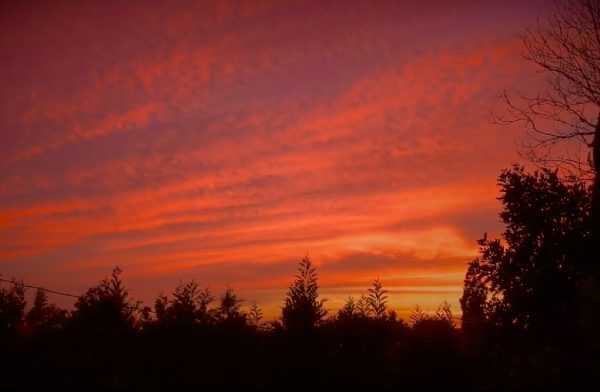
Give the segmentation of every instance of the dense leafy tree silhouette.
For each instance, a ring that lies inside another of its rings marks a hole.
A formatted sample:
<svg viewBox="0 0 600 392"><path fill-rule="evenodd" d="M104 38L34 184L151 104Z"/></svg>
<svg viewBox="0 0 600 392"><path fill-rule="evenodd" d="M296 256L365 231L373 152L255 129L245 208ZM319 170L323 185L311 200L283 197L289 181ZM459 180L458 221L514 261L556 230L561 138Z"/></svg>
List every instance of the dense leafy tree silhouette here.
<svg viewBox="0 0 600 392"><path fill-rule="evenodd" d="M241 318L245 318L245 314L240 310L243 300L238 298L234 291L231 287L227 287L225 292L221 298L220 305L218 309L218 315L221 320L228 320Z"/></svg>
<svg viewBox="0 0 600 392"><path fill-rule="evenodd" d="M81 327L103 332L129 330L133 329L134 325L136 305L131 302L129 298L128 291L124 286L120 276L122 271L119 267L115 267L112 272L110 278L106 278L102 280L96 285L87 290L88 291L79 297L75 304L75 309L71 318L72 322Z"/></svg>
<svg viewBox="0 0 600 392"><path fill-rule="evenodd" d="M503 172L499 178L502 195L500 199L504 207L500 215L507 228L499 239L489 239L485 235L480 241L480 256L469 264L461 303L463 307L463 319L467 324L488 318L495 324L504 328L533 331L540 333L549 332L549 326L559 325L573 317L575 284L586 256L585 250L589 236L589 215L591 199L589 188L574 179L570 182L561 181L556 171L544 169L533 174L526 174L520 166Z"/></svg>
<svg viewBox="0 0 600 392"><path fill-rule="evenodd" d="M463 386L461 359L459 352L457 332L449 304L445 302L432 314L427 314L418 306L411 312L410 319L413 323L407 350L411 362L404 364L414 377L411 387L428 389L455 388Z"/></svg>
<svg viewBox="0 0 600 392"><path fill-rule="evenodd" d="M26 303L25 296L25 288L22 281L20 282L13 279L4 287L0 286L0 351L3 353L0 356L0 373L1 383L4 388L11 389L15 389L21 386L21 381L25 376L27 371L26 364L28 364L26 347L22 338L22 333L24 330L24 319Z"/></svg>
<svg viewBox="0 0 600 392"><path fill-rule="evenodd" d="M195 324L209 324L213 322L215 317L215 312L209 309L210 304L214 301L214 297L208 288L201 289L195 279L188 282L180 282L173 292L171 301L167 296L160 295L155 302L155 311L158 322L182 326L191 326Z"/></svg>
<svg viewBox="0 0 600 392"><path fill-rule="evenodd" d="M16 334L23 325L23 319L25 312L26 303L25 296L25 290L23 282L18 282L13 279L11 285L7 287L0 287L0 336L4 337Z"/></svg>
<svg viewBox="0 0 600 392"><path fill-rule="evenodd" d="M336 373L340 388L378 389L397 385L392 381L404 366L400 364L401 356L397 349L404 346L408 328L404 322L398 319L395 312L387 309L387 293L380 280L376 279L367 290L367 294L362 294L357 301L352 295L348 297L344 305L338 312L336 317L328 320L323 327L327 337L326 341L332 346L328 349L336 359Z"/></svg>
<svg viewBox="0 0 600 392"><path fill-rule="evenodd" d="M410 328L391 311L367 312L374 299L384 304L387 299L381 282L377 279L359 302L351 296L336 316L325 320L316 285L316 272L306 257L300 264L299 273L291 287L297 287L304 281L306 290L292 290L288 293L304 294L319 311L320 319L309 313L313 322L257 328L262 317L259 307L254 304L247 316L242 312L239 299L233 289L227 288L214 308L209 307L214 298L207 289L202 290L194 281L179 284L170 299L162 295L158 297L153 315L141 316L135 311L117 271L87 291L66 324L54 323L52 313L60 311L48 303L43 291L39 291L30 310L18 312L17 320L25 321L25 325L50 325L46 332L38 328L16 328L10 340L0 341L5 356L0 361L0 369L9 369L11 377L3 377L3 385L14 386L25 385L37 388L180 389L297 389L301 388L378 390L385 389L530 387L554 385L564 387L574 383L574 377L591 369L572 371L547 355L564 355L572 361L573 353L587 353L576 345L573 352L553 347L551 340L543 339L544 345L535 351L521 339L504 333L505 325L493 322L496 318L490 281L481 280L488 294L472 294L479 302L471 307L483 324L472 324L472 330L482 330L481 325L494 325L498 332L484 336L490 343L471 350L474 333L460 332L454 323L450 305L444 303L434 312L427 313L417 307L411 315L412 324ZM24 286L19 284L12 294L20 310L24 308ZM466 287L482 276L478 269L469 269ZM97 320L106 314L107 318L96 329L81 320ZM578 367L586 364L585 359L577 361ZM127 327L115 320L128 320ZM3 295L12 290L4 288ZM537 338L529 334L529 341ZM308 325L308 330L297 330Z"/></svg>
<svg viewBox="0 0 600 392"><path fill-rule="evenodd" d="M561 179L556 170L543 169L530 174L516 166L501 173L499 180L503 208L500 216L506 227L500 238L490 239L485 235L479 241L481 255L470 263L467 271L461 304L463 312L463 330L472 355L483 355L487 351L499 386L508 388L553 387L566 387L570 380L589 380L580 366L573 366L585 351L583 347L598 340L582 344L580 321L586 309L581 306L581 284L589 277L588 262L591 233L590 217L592 192L589 186L575 178ZM547 373L549 369L554 369L552 377Z"/></svg>
<svg viewBox="0 0 600 392"><path fill-rule="evenodd" d="M523 38L523 57L539 67L546 74L547 87L546 91L531 95L518 95L517 100L505 93L509 115L499 121L506 123L522 122L531 137L525 143L524 156L535 163L550 167L557 166L568 171L593 180L591 216L591 234L593 238L587 259L588 269L594 278L595 290L600 291L600 80L597 73L600 68L600 3L596 0L568 0L557 3L555 13L544 23L539 22L536 28L527 30Z"/></svg>
<svg viewBox="0 0 600 392"><path fill-rule="evenodd" d="M324 299L319 299L316 270L313 266L307 254L301 261L298 268L298 275L296 275L295 280L289 288L286 297L282 313L283 326L288 330L295 331L310 331L317 327L323 319L326 313L323 307Z"/></svg>
<svg viewBox="0 0 600 392"><path fill-rule="evenodd" d="M48 298L46 292L41 288L36 290L36 292L32 306L27 313L25 317L27 328L31 333L47 333L47 332L60 330L66 321L67 319L67 312L48 302Z"/></svg>
<svg viewBox="0 0 600 392"><path fill-rule="evenodd" d="M480 239L480 256L468 264L462 300L462 330L456 326L449 303L442 303L435 312L426 312L417 306L410 316L410 328L387 306L388 296L379 278L356 301L351 295L335 317L325 318L324 300L319 298L316 271L307 255L303 258L285 299L281 323L261 324L262 313L255 303L246 315L234 290L229 286L213 307L214 295L193 281L179 283L170 298L161 294L156 300L153 311L136 312L140 305L131 301L118 269L77 299L74 311L67 315L49 303L43 290L38 290L32 307L25 313L25 287L21 282L0 290L0 315L2 323L0 369L7 369L11 376L2 378L5 385L16 386L24 379L33 388L188 389L294 389L305 388L343 389L500 388L581 387L598 385L598 320L587 309L597 309L600 299L589 294L595 292L585 264L590 238L591 187L575 179L561 179L557 172L545 169L529 174L517 166L502 172L499 179L503 209L500 216L506 227L499 239Z"/></svg>
<svg viewBox="0 0 600 392"><path fill-rule="evenodd" d="M103 279L78 298L74 305L75 309L71 314L65 328L65 345L66 357L64 366L70 374L69 378L73 384L72 388L99 388L106 389L125 388L134 379L128 374L127 367L135 367L136 353L139 349L136 332L136 314L139 304L132 300L121 278L121 271L119 267L115 267L109 277Z"/></svg>
<svg viewBox="0 0 600 392"><path fill-rule="evenodd" d="M488 321L488 302L489 290L484 278L482 279L483 273L479 262L471 262L468 266L464 282L463 294L460 300L462 311L462 326L463 330L476 330L482 328L484 324Z"/></svg>
<svg viewBox="0 0 600 392"><path fill-rule="evenodd" d="M217 323L224 328L231 329L238 329L247 327L247 314L241 310L241 305L244 301L239 298L235 292L231 287L227 287L225 293L220 297L220 306L216 309L217 313Z"/></svg>
<svg viewBox="0 0 600 392"><path fill-rule="evenodd" d="M323 324L326 312L323 306L325 299L319 299L316 270L307 254L299 263L298 272L294 281L289 287L282 311L282 322L283 330L282 351L294 354L285 356L286 360L281 364L282 368L278 372L284 380L293 378L295 374L303 374L302 379L298 380L297 386L304 388L313 387L320 384L323 378L325 356L323 352L324 346L321 341L320 328Z"/></svg>

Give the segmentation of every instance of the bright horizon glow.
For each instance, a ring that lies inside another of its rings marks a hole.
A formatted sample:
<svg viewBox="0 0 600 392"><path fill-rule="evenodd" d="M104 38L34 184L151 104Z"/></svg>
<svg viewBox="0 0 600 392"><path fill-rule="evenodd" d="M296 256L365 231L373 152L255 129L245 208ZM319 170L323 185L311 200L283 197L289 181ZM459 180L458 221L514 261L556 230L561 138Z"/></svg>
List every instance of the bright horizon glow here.
<svg viewBox="0 0 600 392"><path fill-rule="evenodd" d="M542 0L524 3L516 1L414 3L385 1L305 2L193 2L173 1L6 3L0 13L0 83L0 275L65 292L81 293L119 266L131 295L151 306L159 293L170 294L179 281L195 279L218 297L231 285L248 304L256 300L268 318L276 318L300 260L308 252L318 269L320 288L328 309L337 310L348 295L360 296L378 276L389 293L390 305L404 319L416 304L429 312L446 300L457 316L466 263L478 254L476 241L484 233L500 233L497 175L518 160L515 142L524 135L519 128L494 126L489 115L503 104L497 97L504 90L543 90L533 68L519 57L520 34L553 6ZM50 296L60 306L71 307L71 300Z"/></svg>

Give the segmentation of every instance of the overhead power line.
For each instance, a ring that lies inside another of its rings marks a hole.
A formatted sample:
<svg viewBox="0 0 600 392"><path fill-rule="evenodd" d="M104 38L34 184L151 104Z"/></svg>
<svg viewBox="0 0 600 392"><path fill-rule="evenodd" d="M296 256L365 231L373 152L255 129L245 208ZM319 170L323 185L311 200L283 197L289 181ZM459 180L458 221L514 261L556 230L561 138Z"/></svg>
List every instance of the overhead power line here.
<svg viewBox="0 0 600 392"><path fill-rule="evenodd" d="M15 285L21 285L26 288L30 288L37 289L50 293L58 295L70 297L75 298L80 298L80 296L78 295L67 293L57 291L45 288L45 287L30 285L23 283L23 281L8 280L6 279L0 278L0 282L4 282L9 283ZM137 306L131 306L130 304L129 308L135 310L143 310L144 308L151 313L155 313L155 311L148 307L144 307L141 309ZM453 314L452 319L455 320L461 320L461 316L454 316Z"/></svg>
<svg viewBox="0 0 600 392"><path fill-rule="evenodd" d="M80 296L68 293L61 292L49 289L39 286L29 285L22 282L23 281L8 280L1 278L0 277L0 281L12 284L16 286L18 285L22 285L23 287L36 289L44 291L50 293L58 295L76 298L79 298Z"/></svg>
<svg viewBox="0 0 600 392"><path fill-rule="evenodd" d="M8 283L16 286L20 285L26 288L31 288L58 295L75 298L79 299L81 296L69 293L62 292L49 289L39 286L25 284L23 281L9 280L0 278L0 282ZM127 308L138 311L145 309L151 313L155 313L155 311L148 307L140 309L139 306L134 306L128 305Z"/></svg>

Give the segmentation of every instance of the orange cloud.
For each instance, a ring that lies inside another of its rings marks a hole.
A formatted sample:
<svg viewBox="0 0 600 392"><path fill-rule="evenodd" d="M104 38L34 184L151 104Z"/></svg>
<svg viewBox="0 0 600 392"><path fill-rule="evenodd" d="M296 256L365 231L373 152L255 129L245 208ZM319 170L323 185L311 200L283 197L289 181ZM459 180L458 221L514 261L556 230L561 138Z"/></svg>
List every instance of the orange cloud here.
<svg viewBox="0 0 600 392"><path fill-rule="evenodd" d="M177 3L145 13L130 5L112 6L68 21L60 10L45 10L50 24L36 14L29 33L18 23L9 25L23 36L23 46L1 37L0 47L11 55L2 67L7 78L0 123L0 273L56 283L62 291L79 290L116 264L124 268L135 292L147 302L158 292L170 290L174 281L199 276L218 285L230 284L263 299L274 315L299 259L308 250L319 267L323 289L333 309L343 301L343 288L358 294L379 274L399 298L392 304L406 311L414 300L428 306L449 298L455 306L466 262L477 253L474 238L480 228L498 228L495 175L514 160L514 128L495 129L488 121L496 93L529 80L530 70L519 65L515 35L521 19L501 7L496 15L477 12L462 4L434 9L411 4L350 2L342 7L313 7L305 3L260 2L251 4L221 2L213 4ZM111 15L113 31L104 31L104 16ZM449 20L466 28L447 31Z"/></svg>

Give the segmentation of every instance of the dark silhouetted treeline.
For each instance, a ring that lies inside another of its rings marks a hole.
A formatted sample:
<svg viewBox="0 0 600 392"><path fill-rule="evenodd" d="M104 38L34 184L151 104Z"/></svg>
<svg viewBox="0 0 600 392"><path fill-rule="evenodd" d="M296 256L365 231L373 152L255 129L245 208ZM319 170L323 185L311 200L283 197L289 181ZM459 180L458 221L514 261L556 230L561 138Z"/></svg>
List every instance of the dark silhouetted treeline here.
<svg viewBox="0 0 600 392"><path fill-rule="evenodd" d="M563 180L554 172L546 170L529 174L517 166L499 176L505 230L497 240L482 236L479 257L468 264L462 299L462 322L457 324L448 304L442 304L433 315L416 308L405 323L387 306L388 294L379 278L358 298L350 297L336 314L328 314L318 292L317 273L308 256L302 259L284 300L280 320L266 322L257 303L244 313L241 300L231 287L218 297L194 281L181 283L170 296L159 295L152 308L132 300L117 269L77 299L73 310L67 312L49 303L45 290L37 290L32 304L26 304L24 283L16 281L0 285L0 384L7 389L346 389L598 389L600 385L600 296L597 261L592 259L596 245L592 240L591 187L573 178Z"/></svg>

